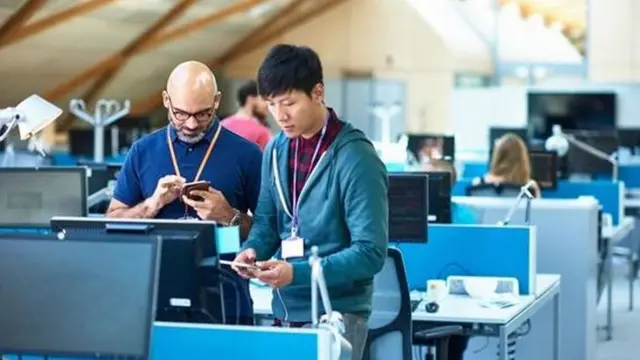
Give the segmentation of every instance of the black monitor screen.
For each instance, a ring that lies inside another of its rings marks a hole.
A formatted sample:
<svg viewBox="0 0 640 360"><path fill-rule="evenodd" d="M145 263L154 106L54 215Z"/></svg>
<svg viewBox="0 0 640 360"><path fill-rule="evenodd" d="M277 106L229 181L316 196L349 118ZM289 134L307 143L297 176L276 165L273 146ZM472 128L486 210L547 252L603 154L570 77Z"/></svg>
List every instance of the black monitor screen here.
<svg viewBox="0 0 640 360"><path fill-rule="evenodd" d="M419 162L426 162L429 160L445 160L451 162L455 161L455 138L452 136L448 136L437 134L422 134L408 133L407 136L408 140L407 149Z"/></svg>
<svg viewBox="0 0 640 360"><path fill-rule="evenodd" d="M452 223L451 202L452 184L451 173L447 171L432 170L434 171L425 171L406 173L391 173L390 175L396 174L398 175L402 174L425 175L428 177L428 222L433 223L449 224Z"/></svg>
<svg viewBox="0 0 640 360"><path fill-rule="evenodd" d="M579 174L596 175L611 174L613 170L613 165L608 161L597 157L574 145L570 145L567 157L567 172L570 174ZM617 152L619 145L616 131L608 131L604 132L598 131L567 131L566 133L572 135L578 140L595 148L606 154L611 155Z"/></svg>
<svg viewBox="0 0 640 360"><path fill-rule="evenodd" d="M619 145L620 147L627 148L633 150L638 147L640 147L640 128L624 128L622 129L618 129L617 134L618 132Z"/></svg>
<svg viewBox="0 0 640 360"><path fill-rule="evenodd" d="M110 181L116 181L122 166L120 164L102 163L98 163L83 161L79 161L78 166L84 166L88 168L88 194L91 195L107 187Z"/></svg>
<svg viewBox="0 0 640 360"><path fill-rule="evenodd" d="M531 174L532 178L537 182L541 189L557 189L558 161L557 155L555 152L540 150L531 150L530 152Z"/></svg>
<svg viewBox="0 0 640 360"><path fill-rule="evenodd" d="M616 97L614 93L548 93L530 92L528 96L528 124L529 132L535 139L546 139L552 135L552 125L560 125L564 131L575 130L614 130L616 126Z"/></svg>
<svg viewBox="0 0 640 360"><path fill-rule="evenodd" d="M2 234L0 238L0 335L0 352L18 354L30 354L44 356L74 356L137 359L147 359L153 314L157 256L157 238L137 239L120 238L114 241L98 237L69 238L63 241L57 240L53 234L49 236L21 238L16 235Z"/></svg>
<svg viewBox="0 0 640 360"><path fill-rule="evenodd" d="M202 323L223 323L227 320L223 306L224 292L221 288L217 268L217 255L215 232L216 224L210 221L145 219L146 220L121 219L54 217L51 221L51 229L55 232L64 232L78 236L94 234L117 236L124 234L143 236L152 235L161 236L163 240L156 311L156 321ZM235 314L229 314L229 322L235 325ZM213 261L211 266L206 265L208 261Z"/></svg>
<svg viewBox="0 0 640 360"><path fill-rule="evenodd" d="M402 174L389 174L389 187L388 191L389 203L389 239L393 241L408 242L427 242L428 195L428 177L423 174L414 174L404 173Z"/></svg>
<svg viewBox="0 0 640 360"><path fill-rule="evenodd" d="M86 169L82 167L49 167L47 168L0 168L0 227L23 227L40 226L47 227L52 216L87 216L87 186Z"/></svg>

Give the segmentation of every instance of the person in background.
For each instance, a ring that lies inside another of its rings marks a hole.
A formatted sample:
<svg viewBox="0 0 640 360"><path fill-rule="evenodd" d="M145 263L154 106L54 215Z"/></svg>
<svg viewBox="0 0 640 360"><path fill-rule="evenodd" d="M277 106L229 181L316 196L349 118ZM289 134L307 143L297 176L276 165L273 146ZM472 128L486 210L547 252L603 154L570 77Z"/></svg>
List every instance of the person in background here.
<svg viewBox="0 0 640 360"><path fill-rule="evenodd" d="M312 247L317 246L333 308L343 316L346 340L353 346L352 360L362 360L368 329L367 322L372 310L374 276L384 267L388 244L388 180L386 168L364 133L338 118L334 110L325 106L325 93L322 66L317 53L308 47L289 45L277 45L271 49L258 70L259 88L269 105L269 109L282 130L267 146L262 163L262 187L253 226L248 239L235 261L246 264L255 264L259 269L233 268L242 276L256 278L274 288L273 304L274 326L303 327L312 325L311 302L311 270L309 262Z"/></svg>
<svg viewBox="0 0 640 360"><path fill-rule="evenodd" d="M471 209L464 205L455 203L452 200L451 204L452 224L476 224L478 223L476 215ZM468 344L470 337L466 336L452 336L449 341L448 358L450 360L462 360ZM425 165L425 171L441 171L451 173L451 189L453 190L457 180L457 173L455 167L449 162L442 160L432 160L430 163Z"/></svg>
<svg viewBox="0 0 640 360"><path fill-rule="evenodd" d="M246 238L252 223L252 218L247 211L255 212L261 184L260 171L262 153L256 145L220 126L216 114L221 98L213 72L204 64L192 60L177 66L169 76L166 89L162 94L163 101L168 113L168 125L136 141L128 152L119 174L113 196L106 215L111 218L201 219L240 227L240 238ZM224 283L226 314L236 314L237 304L241 304L239 320L235 315L227 317L229 323L253 324L253 312L251 298L247 295L236 301L235 288L231 283ZM191 199L181 195L182 186L186 183L199 180L207 181L211 184L208 190L190 192L200 200ZM240 290L248 294L248 282L229 270ZM232 260L235 254L220 254L222 259Z"/></svg>
<svg viewBox="0 0 640 360"><path fill-rule="evenodd" d="M496 184L509 184L519 186L523 186L532 180L531 175L531 169L529 152L525 143L517 134L511 133L507 133L498 139L495 144L491 161L489 172L481 178L474 179L473 184L485 183ZM540 198L540 189L538 184L534 181L532 188L532 193L536 198Z"/></svg>
<svg viewBox="0 0 640 360"><path fill-rule="evenodd" d="M240 108L235 114L222 120L221 124L226 128L256 144L263 150L271 138L271 133L266 125L266 121L268 109L266 103L258 93L258 87L256 81L249 81L238 90L237 97Z"/></svg>

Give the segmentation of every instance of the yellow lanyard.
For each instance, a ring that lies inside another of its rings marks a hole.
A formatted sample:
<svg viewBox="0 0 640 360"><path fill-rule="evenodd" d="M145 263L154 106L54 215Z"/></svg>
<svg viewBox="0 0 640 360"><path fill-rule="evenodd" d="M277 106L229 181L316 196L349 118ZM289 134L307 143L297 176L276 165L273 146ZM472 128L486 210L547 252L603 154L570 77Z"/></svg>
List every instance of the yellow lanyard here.
<svg viewBox="0 0 640 360"><path fill-rule="evenodd" d="M218 123L216 132L213 137L201 163L197 173L193 181L198 181L206 164L208 161L214 146L217 141L222 126ZM170 134L170 128L171 127L167 126L167 141L173 165L176 176L182 177L178 164Z"/></svg>

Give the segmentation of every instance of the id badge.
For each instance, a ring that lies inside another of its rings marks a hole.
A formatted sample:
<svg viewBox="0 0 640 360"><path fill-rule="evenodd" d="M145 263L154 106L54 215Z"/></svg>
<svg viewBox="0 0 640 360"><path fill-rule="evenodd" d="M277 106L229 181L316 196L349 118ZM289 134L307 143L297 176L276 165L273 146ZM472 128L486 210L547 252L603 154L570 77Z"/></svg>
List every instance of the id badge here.
<svg viewBox="0 0 640 360"><path fill-rule="evenodd" d="M285 240L281 241L281 254L284 259L302 257L304 256L304 240L296 235Z"/></svg>

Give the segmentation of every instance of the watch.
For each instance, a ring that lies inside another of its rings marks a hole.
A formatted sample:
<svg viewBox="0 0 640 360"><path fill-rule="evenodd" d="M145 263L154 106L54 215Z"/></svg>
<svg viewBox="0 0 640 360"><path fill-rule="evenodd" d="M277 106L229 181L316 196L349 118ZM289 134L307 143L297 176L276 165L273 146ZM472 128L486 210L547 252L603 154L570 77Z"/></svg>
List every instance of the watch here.
<svg viewBox="0 0 640 360"><path fill-rule="evenodd" d="M229 222L228 226L238 226L240 225L242 213L238 210L237 209L233 209L234 214L232 218Z"/></svg>

